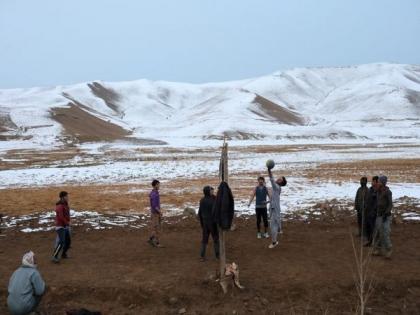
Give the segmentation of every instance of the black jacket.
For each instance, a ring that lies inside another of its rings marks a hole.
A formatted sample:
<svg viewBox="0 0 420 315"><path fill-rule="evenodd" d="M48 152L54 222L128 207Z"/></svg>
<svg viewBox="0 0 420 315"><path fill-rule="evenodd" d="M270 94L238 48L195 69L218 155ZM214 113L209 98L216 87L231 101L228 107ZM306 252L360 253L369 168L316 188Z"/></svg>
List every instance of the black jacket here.
<svg viewBox="0 0 420 315"><path fill-rule="evenodd" d="M392 208L393 208L392 193L388 187L387 186L378 191L377 208L377 215L380 216L390 216Z"/></svg>
<svg viewBox="0 0 420 315"><path fill-rule="evenodd" d="M375 217L377 213L377 196L378 194L373 187L370 187L368 193L367 203L366 208L366 215L370 217Z"/></svg>
<svg viewBox="0 0 420 315"><path fill-rule="evenodd" d="M234 215L234 200L232 192L229 186L226 182L222 182L219 186L213 210L213 217L218 226L223 230L229 230L231 227Z"/></svg>
<svg viewBox="0 0 420 315"><path fill-rule="evenodd" d="M200 220L201 226L205 225L209 225L213 223L214 223L213 216L213 207L215 202L215 198L211 196L204 196L200 201L199 209L198 214Z"/></svg>
<svg viewBox="0 0 420 315"><path fill-rule="evenodd" d="M355 199L355 210L364 212L367 206L368 196L368 189L365 185L364 187L359 187L359 189L357 191Z"/></svg>

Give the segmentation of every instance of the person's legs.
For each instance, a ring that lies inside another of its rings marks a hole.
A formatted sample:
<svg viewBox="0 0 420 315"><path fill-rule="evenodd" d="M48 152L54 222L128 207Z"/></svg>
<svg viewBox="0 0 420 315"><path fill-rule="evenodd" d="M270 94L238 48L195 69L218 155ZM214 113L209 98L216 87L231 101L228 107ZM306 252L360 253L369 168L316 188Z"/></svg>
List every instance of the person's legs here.
<svg viewBox="0 0 420 315"><path fill-rule="evenodd" d="M262 208L261 214L262 216L264 227L264 232L267 233L268 225L268 219L267 208L265 207L266 208Z"/></svg>
<svg viewBox="0 0 420 315"><path fill-rule="evenodd" d="M160 215L157 215L156 231L155 234L156 243L159 244L160 244L161 229L162 225L162 219Z"/></svg>
<svg viewBox="0 0 420 315"><path fill-rule="evenodd" d="M362 213L361 231L361 236L364 242L365 241L367 240L367 217L365 213Z"/></svg>
<svg viewBox="0 0 420 315"><path fill-rule="evenodd" d="M9 313L12 315L23 315L28 313L28 309L25 308L27 307L24 307L10 295L9 295L7 299L7 304Z"/></svg>
<svg viewBox="0 0 420 315"><path fill-rule="evenodd" d="M149 243L153 245L159 244L159 232L160 222L160 218L159 214L153 213L151 215L151 232L149 240Z"/></svg>
<svg viewBox="0 0 420 315"><path fill-rule="evenodd" d="M210 230L208 226L204 222L202 229L202 240L201 245L200 256L203 260L205 258L207 243L208 245L209 236L211 231Z"/></svg>
<svg viewBox="0 0 420 315"><path fill-rule="evenodd" d="M219 256L220 249L218 228L216 224L213 224L212 226L211 233L213 241L215 256L218 260Z"/></svg>
<svg viewBox="0 0 420 315"><path fill-rule="evenodd" d="M278 232L282 234L283 233L282 230L282 215L280 212L278 219Z"/></svg>
<svg viewBox="0 0 420 315"><path fill-rule="evenodd" d="M375 222L375 226L373 238L373 242L374 250L373 254L375 255L379 255L383 244L382 243L381 239L382 231L382 226L383 220L382 222L382 217L377 217Z"/></svg>
<svg viewBox="0 0 420 315"><path fill-rule="evenodd" d="M58 244L55 249L53 255L53 260L56 262L60 261L59 260L59 255L62 249L64 248L65 244L65 229L63 228L58 228L60 229L56 230L59 240Z"/></svg>
<svg viewBox="0 0 420 315"><path fill-rule="evenodd" d="M260 227L262 214L261 212L261 208L256 208L256 220L257 228L257 232L260 233Z"/></svg>
<svg viewBox="0 0 420 315"><path fill-rule="evenodd" d="M357 215L358 231L358 236L362 236L362 211L357 210Z"/></svg>
<svg viewBox="0 0 420 315"><path fill-rule="evenodd" d="M31 312L35 312L40 310L38 308L41 302L43 296L34 296L35 302L35 303L31 311Z"/></svg>
<svg viewBox="0 0 420 315"><path fill-rule="evenodd" d="M373 238L375 226L376 217L372 215L368 215L366 221L366 237L367 245L371 245L373 241Z"/></svg>
<svg viewBox="0 0 420 315"><path fill-rule="evenodd" d="M279 223L279 219L272 216L270 222L271 238L272 236L272 243L276 243L277 241L277 237L280 226Z"/></svg>
<svg viewBox="0 0 420 315"><path fill-rule="evenodd" d="M64 229L65 233L63 250L62 254L62 258L67 258L67 252L71 245L71 239L70 232L69 228L65 228L67 229Z"/></svg>
<svg viewBox="0 0 420 315"><path fill-rule="evenodd" d="M383 231L382 238L382 248L385 252L385 256L388 258L390 257L392 249L392 245L390 236L391 230L391 218L392 217L388 216L385 221L382 225L383 226L382 233Z"/></svg>

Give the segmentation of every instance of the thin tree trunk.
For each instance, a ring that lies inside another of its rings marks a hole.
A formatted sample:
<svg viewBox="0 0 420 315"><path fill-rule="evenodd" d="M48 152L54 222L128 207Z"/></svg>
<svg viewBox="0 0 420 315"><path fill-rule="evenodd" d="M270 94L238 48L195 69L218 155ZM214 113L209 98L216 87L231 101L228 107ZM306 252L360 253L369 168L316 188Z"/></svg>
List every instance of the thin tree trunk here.
<svg viewBox="0 0 420 315"><path fill-rule="evenodd" d="M227 280L225 274L226 261L225 240L226 232L219 228L219 250L220 254L219 258L220 264L220 283L225 294L227 293L227 285L228 287ZM228 146L225 138L224 140L219 170L219 179L228 183Z"/></svg>

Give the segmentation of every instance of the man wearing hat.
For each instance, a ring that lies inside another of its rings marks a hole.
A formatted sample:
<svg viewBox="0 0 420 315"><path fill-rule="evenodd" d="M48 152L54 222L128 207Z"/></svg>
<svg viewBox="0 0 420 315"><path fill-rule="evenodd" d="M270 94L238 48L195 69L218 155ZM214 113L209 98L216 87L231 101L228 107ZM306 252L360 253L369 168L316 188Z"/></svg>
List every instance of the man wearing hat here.
<svg viewBox="0 0 420 315"><path fill-rule="evenodd" d="M391 258L392 246L390 237L391 227L391 211L393 207L392 198L392 193L387 185L387 177L383 175L379 176L378 183L377 208L377 217L375 226L376 234L374 245L375 249L373 253L375 255L383 255L387 258Z"/></svg>

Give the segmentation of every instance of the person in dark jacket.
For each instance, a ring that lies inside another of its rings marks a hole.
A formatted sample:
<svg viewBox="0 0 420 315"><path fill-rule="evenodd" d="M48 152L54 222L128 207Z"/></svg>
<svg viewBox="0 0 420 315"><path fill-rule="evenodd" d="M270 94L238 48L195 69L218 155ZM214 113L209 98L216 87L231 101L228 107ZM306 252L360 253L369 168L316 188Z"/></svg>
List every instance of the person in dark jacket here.
<svg viewBox="0 0 420 315"><path fill-rule="evenodd" d="M377 200L378 180L378 176L372 176L371 187L369 188L366 208L365 219L366 217L365 226L366 242L363 246L371 246L372 244L375 227L376 218L377 214Z"/></svg>
<svg viewBox="0 0 420 315"><path fill-rule="evenodd" d="M360 180L360 185L362 186L358 188L355 199L355 203L354 207L357 212L358 234L359 237L365 237L365 231L364 227L365 223L365 216L368 196L367 179L366 177L362 177Z"/></svg>
<svg viewBox="0 0 420 315"><path fill-rule="evenodd" d="M375 249L373 253L375 255L383 255L387 258L391 258L392 250L392 245L390 237L391 227L391 211L393 207L392 195L391 191L387 185L387 176L379 176L378 184L377 207L377 215L375 229L375 239L374 243Z"/></svg>
<svg viewBox="0 0 420 315"><path fill-rule="evenodd" d="M9 282L7 303L10 314L15 315L26 315L36 311L44 293L45 293L46 287L45 283L36 267L36 262L34 253L30 251L23 256L22 261L22 265L12 275Z"/></svg>
<svg viewBox="0 0 420 315"><path fill-rule="evenodd" d="M70 210L68 202L69 202L69 197L67 191L61 191L59 194L59 200L56 204L56 219L55 217L56 229L55 227L59 239L54 251L52 259L53 263L58 263L60 260L60 252L63 259L68 258L67 252L70 247L71 243L70 228Z"/></svg>
<svg viewBox="0 0 420 315"><path fill-rule="evenodd" d="M204 186L203 191L204 197L200 201L199 207L198 216L202 230L202 240L200 254L201 260L204 261L206 254L206 249L209 239L210 234L213 240L214 249L215 255L218 260L219 256L219 241L218 228L213 218L213 207L215 202L214 189L209 186Z"/></svg>
<svg viewBox="0 0 420 315"><path fill-rule="evenodd" d="M265 184L265 180L263 176L258 176L258 185L254 189L247 207L251 207L250 206L254 198L256 197L256 204L255 206L257 226L257 239L261 239L263 235L265 238L269 238L269 235L267 231L268 227L267 197L271 198L270 194ZM264 234L261 234L261 219L263 220L264 226Z"/></svg>

